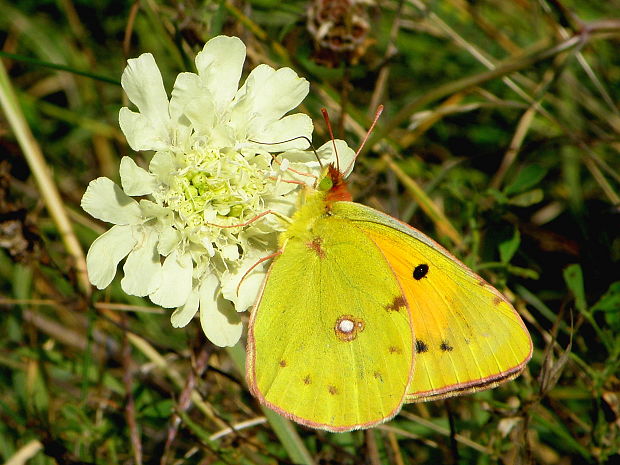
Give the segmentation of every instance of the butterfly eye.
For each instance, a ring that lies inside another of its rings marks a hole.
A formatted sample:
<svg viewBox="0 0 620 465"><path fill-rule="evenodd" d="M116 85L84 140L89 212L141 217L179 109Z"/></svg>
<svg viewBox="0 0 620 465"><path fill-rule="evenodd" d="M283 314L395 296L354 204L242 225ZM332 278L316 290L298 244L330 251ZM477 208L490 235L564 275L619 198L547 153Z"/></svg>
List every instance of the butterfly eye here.
<svg viewBox="0 0 620 465"><path fill-rule="evenodd" d="M320 180L318 185L317 188L319 191L326 192L330 190L333 186L333 182L329 177L325 176Z"/></svg>
<svg viewBox="0 0 620 465"><path fill-rule="evenodd" d="M421 264L417 266L416 266L413 272L413 276L415 280L419 280L426 276L429 270L429 266L426 264Z"/></svg>

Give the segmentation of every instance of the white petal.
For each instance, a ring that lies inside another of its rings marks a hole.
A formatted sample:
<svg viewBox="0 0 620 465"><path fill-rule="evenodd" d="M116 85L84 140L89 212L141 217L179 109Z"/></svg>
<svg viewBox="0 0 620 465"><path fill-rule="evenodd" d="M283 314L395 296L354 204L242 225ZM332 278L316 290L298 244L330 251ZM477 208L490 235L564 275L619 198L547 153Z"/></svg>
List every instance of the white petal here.
<svg viewBox="0 0 620 465"><path fill-rule="evenodd" d="M160 151L155 153L149 165L149 171L156 175L159 180L164 183L170 185L177 169L173 155L169 152L165 151Z"/></svg>
<svg viewBox="0 0 620 465"><path fill-rule="evenodd" d="M280 154L276 157L282 162L288 160L290 169L282 174L282 180L302 182L309 186L314 187L318 176L321 174L322 169L314 152L310 151L291 150Z"/></svg>
<svg viewBox="0 0 620 465"><path fill-rule="evenodd" d="M201 284L199 289L200 301L202 306L202 301L210 305L215 304L217 300L220 283L217 275L213 273L208 273L210 274L203 275L201 279Z"/></svg>
<svg viewBox="0 0 620 465"><path fill-rule="evenodd" d="M161 269L160 258L156 246L158 237L156 233L152 231L148 231L143 234L142 240L137 244L129 255L123 267L125 275L121 282L121 286L124 292L130 295L145 296L154 292L161 285Z"/></svg>
<svg viewBox="0 0 620 465"><path fill-rule="evenodd" d="M274 198L269 200L267 205L269 209L285 216L286 217L291 218L294 212L299 209L298 197L298 193L294 193L288 195ZM273 227L279 231L286 229L286 223L284 223L278 218Z"/></svg>
<svg viewBox="0 0 620 465"><path fill-rule="evenodd" d="M297 113L299 114L290 115L267 125L259 133L255 134L250 133L249 138L253 141L275 143L282 141L289 141L272 145L258 145L258 147L269 152L280 152L288 150L298 149L302 150L307 148L312 137L313 127L312 119L307 114Z"/></svg>
<svg viewBox="0 0 620 465"><path fill-rule="evenodd" d="M279 159L284 160L285 159L289 161L291 167L301 168L303 166L307 166L306 171L317 175L320 171L320 166L316 155L310 150L306 151L298 150L291 150L280 154L278 156Z"/></svg>
<svg viewBox="0 0 620 465"><path fill-rule="evenodd" d="M266 275L265 268L266 262L256 265L261 257L258 253L247 256L239 267L236 272L228 272L224 273L221 279L222 295L227 299L234 302L236 311L241 312L246 310L255 303L261 287ZM254 267L250 273L245 275L251 267ZM264 256L269 255L266 251ZM239 283L243 277L240 287Z"/></svg>
<svg viewBox="0 0 620 465"><path fill-rule="evenodd" d="M231 244L223 246L220 249L220 254L223 258L227 260L234 261L238 260L239 256L239 249L237 245L235 244Z"/></svg>
<svg viewBox="0 0 620 465"><path fill-rule="evenodd" d="M126 156L121 159L120 170L121 183L124 191L127 195L136 196L146 195L153 192L155 185L155 180L152 174L140 167L129 157Z"/></svg>
<svg viewBox="0 0 620 465"><path fill-rule="evenodd" d="M152 201L144 199L141 199L139 202L143 218L146 219L156 218L164 222L167 216L172 215L172 211L169 207L165 207Z"/></svg>
<svg viewBox="0 0 620 465"><path fill-rule="evenodd" d="M190 295L192 288L192 278L193 264L190 254L179 255L178 251L174 251L166 257L162 267L162 278L160 287L153 293L148 296L152 302L166 308L172 308L184 305Z"/></svg>
<svg viewBox="0 0 620 465"><path fill-rule="evenodd" d="M198 134L205 135L210 135L216 123L216 119L217 113L215 109L215 104L212 96L204 94L193 97L195 98L188 103L184 109L186 117L187 117ZM214 143L211 139L209 143Z"/></svg>
<svg viewBox="0 0 620 465"><path fill-rule="evenodd" d="M163 256L167 256L177 247L181 240L181 234L179 230L169 227L164 229L160 234L160 238L158 244L158 252Z"/></svg>
<svg viewBox="0 0 620 465"><path fill-rule="evenodd" d="M162 150L170 147L170 140L168 132L166 129L154 124L151 120L139 113L134 112L123 106L119 113L119 124L131 148L136 151L145 150Z"/></svg>
<svg viewBox="0 0 620 465"><path fill-rule="evenodd" d="M219 36L208 41L203 49L196 57L196 66L201 79L214 97L217 110L222 111L230 104L237 90L246 53L246 47L238 37Z"/></svg>
<svg viewBox="0 0 620 465"><path fill-rule="evenodd" d="M241 335L242 329L241 319L230 302L217 296L218 288L212 284L218 284L216 275L210 275L205 280L200 289L200 320L203 331L209 340L221 347L234 345L239 339Z"/></svg>
<svg viewBox="0 0 620 465"><path fill-rule="evenodd" d="M100 177L90 182L81 200L81 207L88 213L95 218L108 222L116 224L138 224L141 220L141 211L137 202L133 199L125 194L110 178Z"/></svg>
<svg viewBox="0 0 620 465"><path fill-rule="evenodd" d="M173 327L178 328L185 327L197 313L199 306L199 295L197 290L193 290L190 294L185 304L174 311L171 316L171 323Z"/></svg>
<svg viewBox="0 0 620 465"><path fill-rule="evenodd" d="M268 65L260 65L254 68L242 86L235 95L230 108L230 126L237 135L238 140L247 138L248 126L249 122L258 116L254 108L254 93L261 91L256 91L257 86L256 82L262 82L276 71ZM261 119L263 126L271 121L266 122ZM255 128L254 133L259 132L259 128Z"/></svg>
<svg viewBox="0 0 620 465"><path fill-rule="evenodd" d="M206 237L202 239L201 243L206 250L207 254L209 257L213 257L215 254L215 249L212 242L210 238Z"/></svg>
<svg viewBox="0 0 620 465"><path fill-rule="evenodd" d="M136 242L132 234L132 227L125 225L116 225L96 239L92 244L87 254L86 260L89 279L91 283L99 289L103 289L109 285L113 279L116 273L118 264L122 259L130 253Z"/></svg>
<svg viewBox="0 0 620 465"><path fill-rule="evenodd" d="M323 144L317 151L317 152L324 166L330 163L337 165L343 174L345 178L352 172L355 161L355 151L349 147L345 141L339 139L335 139L333 144L331 140ZM337 160L333 148L336 144Z"/></svg>
<svg viewBox="0 0 620 465"><path fill-rule="evenodd" d="M268 80L270 76L275 73L275 69L265 64L260 64L252 70L242 86L239 89L236 93L234 99L234 104L237 104L246 99L247 95L255 91L249 89ZM246 101L251 103L251 100Z"/></svg>
<svg viewBox="0 0 620 465"><path fill-rule="evenodd" d="M168 108L168 99L160 72L155 62L153 55L149 53L144 53L137 58L128 60L128 64L123 73L121 79L121 83L130 100L137 106L141 114L150 121L152 126L161 131L165 131L167 127L169 119Z"/></svg>
<svg viewBox="0 0 620 465"><path fill-rule="evenodd" d="M202 88L200 77L195 73L183 72L178 75L175 81L171 96L170 105L170 111L171 117L175 120L185 113L185 107L193 100L199 97L204 91Z"/></svg>
<svg viewBox="0 0 620 465"><path fill-rule="evenodd" d="M280 196L286 196L286 199L295 203L295 199L291 197L296 197L296 194L288 195L293 191L299 188L298 184L281 182L275 186L273 193L274 199ZM271 197L265 196L266 204L267 204L271 201ZM268 205L270 210L272 208Z"/></svg>
<svg viewBox="0 0 620 465"><path fill-rule="evenodd" d="M258 114L269 122L277 120L301 103L309 91L309 84L307 80L300 77L290 68L281 68L275 71L267 65L261 64L254 69L247 78L247 98L251 99L251 112Z"/></svg>
<svg viewBox="0 0 620 465"><path fill-rule="evenodd" d="M282 172L286 172L289 169L290 165L290 161L286 159L283 159L278 169Z"/></svg>

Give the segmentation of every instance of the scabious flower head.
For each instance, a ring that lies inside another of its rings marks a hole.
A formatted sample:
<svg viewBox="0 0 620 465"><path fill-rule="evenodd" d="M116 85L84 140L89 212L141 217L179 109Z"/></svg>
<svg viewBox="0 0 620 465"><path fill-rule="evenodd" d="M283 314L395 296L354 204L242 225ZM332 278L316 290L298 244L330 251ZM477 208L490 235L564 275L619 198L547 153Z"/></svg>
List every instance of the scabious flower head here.
<svg viewBox="0 0 620 465"><path fill-rule="evenodd" d="M284 116L299 104L308 93L308 82L287 67L277 70L262 64L253 69L242 86L238 87L245 55L245 46L237 37L218 36L207 43L195 60L197 73L184 72L178 75L169 101L159 70L152 55L147 53L129 61L120 83L138 112L122 107L119 117L120 126L133 150L155 150L147 171L128 157L122 157L120 168L121 188L108 178L101 177L90 182L82 200L82 208L94 217L115 225L94 241L86 257L90 281L100 289L107 287L115 276L117 265L125 257L121 286L126 294L149 297L153 303L168 308L176 308L171 317L173 327L184 327L199 310L202 328L211 341L220 346L235 345L241 334L241 321L237 313L246 310L255 299L264 275L264 266L258 265L242 280L247 271L262 258L276 249L278 233L286 226L274 213L260 216L269 210L289 217L296 205L299 185L291 181L312 182L299 172L316 173L319 167L313 154L307 151L313 128L311 118L301 113ZM327 162L334 158L329 142L319 149L319 155ZM340 156L350 158L352 152L342 141L338 141Z"/></svg>

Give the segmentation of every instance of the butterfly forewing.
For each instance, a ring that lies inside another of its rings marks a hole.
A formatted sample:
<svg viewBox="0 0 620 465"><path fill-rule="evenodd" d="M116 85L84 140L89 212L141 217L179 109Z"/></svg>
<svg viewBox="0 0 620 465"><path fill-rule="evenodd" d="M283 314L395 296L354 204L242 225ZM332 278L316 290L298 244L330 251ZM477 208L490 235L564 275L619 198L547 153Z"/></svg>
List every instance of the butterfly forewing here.
<svg viewBox="0 0 620 465"><path fill-rule="evenodd" d="M415 334L416 366L407 397L409 402L445 397L492 387L519 374L531 356L532 346L530 337L519 315L500 293L428 237L395 219L363 205L347 202L337 202L333 208L334 215L349 219L377 245L389 263L403 290L409 305Z"/></svg>
<svg viewBox="0 0 620 465"><path fill-rule="evenodd" d="M251 389L261 402L283 415L303 424L332 431L343 431L370 426L387 420L397 413L405 399L412 374L414 342L409 310L401 288L379 248L350 222L333 217L325 217L316 221L308 237L289 239L282 253L272 264L261 296L252 316L248 340L248 380Z"/></svg>

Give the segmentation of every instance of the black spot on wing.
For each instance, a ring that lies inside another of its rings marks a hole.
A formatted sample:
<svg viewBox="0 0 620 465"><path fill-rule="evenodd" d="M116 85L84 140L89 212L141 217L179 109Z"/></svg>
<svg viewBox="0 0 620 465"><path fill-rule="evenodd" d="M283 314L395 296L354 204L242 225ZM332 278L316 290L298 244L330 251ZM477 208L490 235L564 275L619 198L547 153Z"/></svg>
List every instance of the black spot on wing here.
<svg viewBox="0 0 620 465"><path fill-rule="evenodd" d="M421 264L416 266L413 272L413 276L415 280L419 280L426 276L429 270L429 266L426 264Z"/></svg>
<svg viewBox="0 0 620 465"><path fill-rule="evenodd" d="M429 349L427 344L423 341L419 339L416 339L415 346L416 352L419 353L423 353L428 351Z"/></svg>
<svg viewBox="0 0 620 465"><path fill-rule="evenodd" d="M440 349L445 352L448 352L453 350L453 347L449 345L450 344L446 341L442 341L441 346L440 344Z"/></svg>

